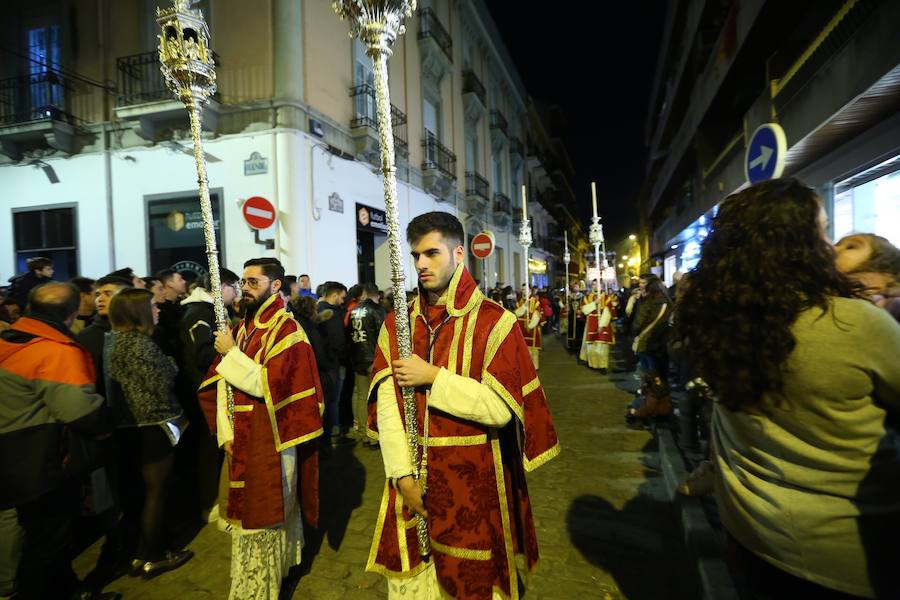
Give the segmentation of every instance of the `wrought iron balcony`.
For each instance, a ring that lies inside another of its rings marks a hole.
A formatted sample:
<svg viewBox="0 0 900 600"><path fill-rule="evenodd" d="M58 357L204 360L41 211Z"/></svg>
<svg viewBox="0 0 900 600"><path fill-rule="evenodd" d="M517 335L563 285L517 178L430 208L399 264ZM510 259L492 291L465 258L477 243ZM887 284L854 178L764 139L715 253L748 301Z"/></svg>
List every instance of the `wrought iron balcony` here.
<svg viewBox="0 0 900 600"><path fill-rule="evenodd" d="M350 95L353 99L355 118L351 120L351 128L364 127L369 127L377 132L379 127L377 111L376 96L374 87L368 84L364 84L350 88ZM408 154L407 127L407 116L391 103L391 119L395 145Z"/></svg>
<svg viewBox="0 0 900 600"><path fill-rule="evenodd" d="M490 128L493 130L498 130L506 137L508 137L508 124L503 114L497 110L491 110L490 115Z"/></svg>
<svg viewBox="0 0 900 600"><path fill-rule="evenodd" d="M475 196L484 200L485 204L489 199L489 182L482 176L476 172L466 172L466 196Z"/></svg>
<svg viewBox="0 0 900 600"><path fill-rule="evenodd" d="M158 51L152 51L117 58L117 72L118 106L128 106L153 102L175 100L172 92L167 89L160 68ZM213 58L218 67L220 63L218 55L213 51ZM212 97L218 100L218 93Z"/></svg>
<svg viewBox="0 0 900 600"><path fill-rule="evenodd" d="M510 198L500 192L494 194L494 201L493 212L497 215L501 214L509 216L511 213L511 206L512 206Z"/></svg>
<svg viewBox="0 0 900 600"><path fill-rule="evenodd" d="M436 135L426 129L422 145L424 151L423 170L436 169L444 176L452 181L456 181L456 155L440 143Z"/></svg>
<svg viewBox="0 0 900 600"><path fill-rule="evenodd" d="M423 8L420 13L420 23L418 39L432 38L446 55L450 62L453 63L452 52L452 39L450 35L441 23L434 12L432 8Z"/></svg>
<svg viewBox="0 0 900 600"><path fill-rule="evenodd" d="M48 71L43 73L39 73L0 80L0 126L8 126L43 121L61 121L74 124L78 119L69 111L70 99L73 89L71 80L54 71Z"/></svg>
<svg viewBox="0 0 900 600"><path fill-rule="evenodd" d="M510 153L517 155L522 158L525 156L524 151L524 147L522 141L517 137L511 136L509 142Z"/></svg>
<svg viewBox="0 0 900 600"><path fill-rule="evenodd" d="M462 90L463 94L474 93L481 102L486 107L486 89L473 70L463 70L463 75Z"/></svg>

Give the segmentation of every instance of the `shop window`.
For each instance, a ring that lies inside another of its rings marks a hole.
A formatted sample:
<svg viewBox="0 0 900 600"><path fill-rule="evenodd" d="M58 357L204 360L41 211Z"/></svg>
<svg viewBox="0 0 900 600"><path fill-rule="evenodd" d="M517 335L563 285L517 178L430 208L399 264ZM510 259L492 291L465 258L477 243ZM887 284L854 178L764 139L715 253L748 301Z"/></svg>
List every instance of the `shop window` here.
<svg viewBox="0 0 900 600"><path fill-rule="evenodd" d="M77 267L77 250L75 226L76 220L76 211L74 206L56 207L31 210L13 210L13 223L17 274L25 272L27 260L38 256L46 257L54 261L54 279L65 280L80 274Z"/></svg>
<svg viewBox="0 0 900 600"><path fill-rule="evenodd" d="M834 199L833 224L835 241L851 233L872 233L886 238L896 246L900 246L900 170L881 176L836 194ZM844 186L837 184L839 189Z"/></svg>
<svg viewBox="0 0 900 600"><path fill-rule="evenodd" d="M194 194L185 196L151 199L147 200L148 239L150 262L150 274L160 270L172 268L179 271L191 271L201 277L208 273L208 264L202 218L198 197ZM217 247L220 265L224 266L221 214L221 191L212 191L210 194Z"/></svg>

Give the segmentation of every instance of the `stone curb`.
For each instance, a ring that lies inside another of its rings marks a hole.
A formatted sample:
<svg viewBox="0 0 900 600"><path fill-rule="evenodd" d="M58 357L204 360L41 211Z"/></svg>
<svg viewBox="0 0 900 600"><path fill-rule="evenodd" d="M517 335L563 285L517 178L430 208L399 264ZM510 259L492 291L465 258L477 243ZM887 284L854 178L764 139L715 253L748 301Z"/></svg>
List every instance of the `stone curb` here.
<svg viewBox="0 0 900 600"><path fill-rule="evenodd" d="M668 497L675 505L679 515L685 545L691 557L696 564L704 599L715 600L739 600L741 596L725 560L725 550L721 538L710 525L699 499L677 493L677 485L687 477L685 463L668 428L658 428L656 432L659 446L660 460Z"/></svg>

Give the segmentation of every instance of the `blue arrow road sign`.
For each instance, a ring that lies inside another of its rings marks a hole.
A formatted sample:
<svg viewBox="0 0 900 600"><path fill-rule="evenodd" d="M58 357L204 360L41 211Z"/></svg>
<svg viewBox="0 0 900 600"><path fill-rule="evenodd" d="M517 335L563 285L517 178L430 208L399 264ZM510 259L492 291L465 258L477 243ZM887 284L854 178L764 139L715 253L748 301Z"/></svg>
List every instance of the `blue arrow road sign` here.
<svg viewBox="0 0 900 600"><path fill-rule="evenodd" d="M758 127L752 136L746 150L745 159L745 174L749 183L753 184L770 179L780 177L784 170L785 158L787 149L786 138L783 128L775 123L767 123Z"/></svg>

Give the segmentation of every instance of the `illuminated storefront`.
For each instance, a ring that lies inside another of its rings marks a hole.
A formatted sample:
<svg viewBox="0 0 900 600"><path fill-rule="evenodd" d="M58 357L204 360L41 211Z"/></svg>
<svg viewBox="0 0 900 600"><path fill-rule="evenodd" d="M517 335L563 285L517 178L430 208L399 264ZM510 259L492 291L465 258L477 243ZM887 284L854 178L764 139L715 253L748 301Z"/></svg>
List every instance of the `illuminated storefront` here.
<svg viewBox="0 0 900 600"><path fill-rule="evenodd" d="M872 233L886 238L896 246L900 246L900 155L850 178L835 184L832 218L833 228L833 237L836 241L851 233Z"/></svg>

